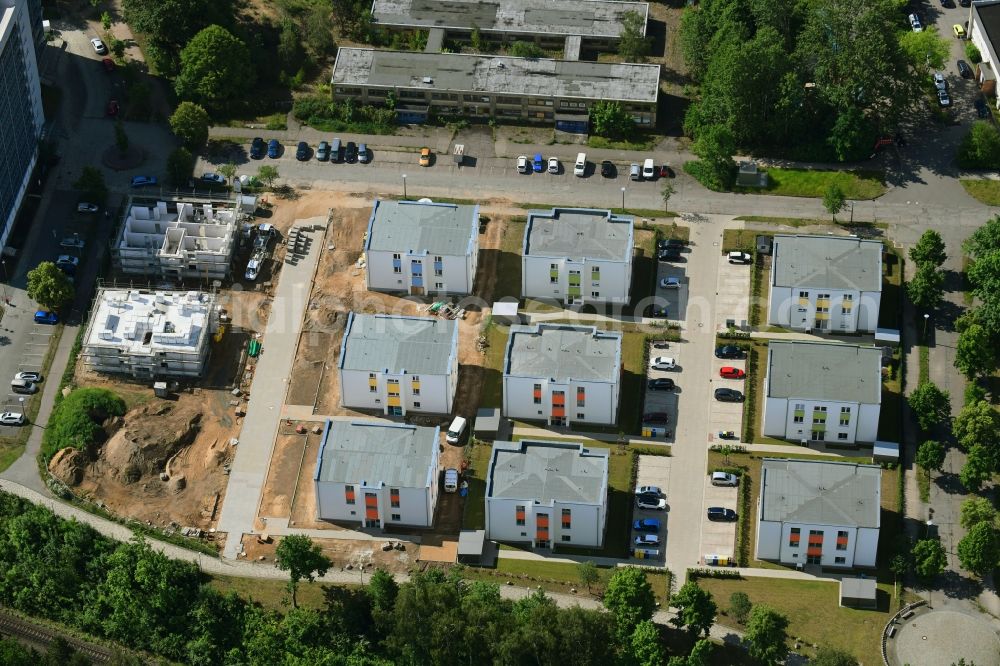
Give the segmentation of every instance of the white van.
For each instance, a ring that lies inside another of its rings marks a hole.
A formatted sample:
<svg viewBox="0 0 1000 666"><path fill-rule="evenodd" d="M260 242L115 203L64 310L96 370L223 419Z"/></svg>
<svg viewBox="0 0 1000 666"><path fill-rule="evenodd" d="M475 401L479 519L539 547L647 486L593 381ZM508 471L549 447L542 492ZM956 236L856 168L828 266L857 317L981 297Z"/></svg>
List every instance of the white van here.
<svg viewBox="0 0 1000 666"><path fill-rule="evenodd" d="M655 178L656 171L655 168L653 158L649 158L644 161L642 170L642 174L643 178L647 180L651 180Z"/></svg>
<svg viewBox="0 0 1000 666"><path fill-rule="evenodd" d="M464 417L456 416L449 427L446 433L446 442L450 444L459 444L467 426L467 421Z"/></svg>
<svg viewBox="0 0 1000 666"><path fill-rule="evenodd" d="M578 177L582 177L585 175L586 167L586 154L582 152L577 155L574 167L574 175Z"/></svg>
<svg viewBox="0 0 1000 666"><path fill-rule="evenodd" d="M444 488L445 492L452 493L456 492L458 488L458 471L454 468L449 468L445 470L444 477Z"/></svg>

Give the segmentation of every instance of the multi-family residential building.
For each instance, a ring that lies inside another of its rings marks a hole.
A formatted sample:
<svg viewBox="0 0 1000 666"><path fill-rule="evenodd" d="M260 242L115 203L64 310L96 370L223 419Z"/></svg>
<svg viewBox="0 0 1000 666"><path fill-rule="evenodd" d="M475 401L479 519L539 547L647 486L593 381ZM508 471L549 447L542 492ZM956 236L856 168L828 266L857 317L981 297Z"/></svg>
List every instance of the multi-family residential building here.
<svg viewBox="0 0 1000 666"><path fill-rule="evenodd" d="M777 561L786 564L812 564L827 567L875 567L880 526L881 468L877 465L807 460L765 458L761 464L761 478L757 520L756 559Z"/></svg>
<svg viewBox="0 0 1000 666"><path fill-rule="evenodd" d="M762 426L762 435L802 442L807 441L853 444L858 442L873 443L877 437L881 403L882 378L881 371L882 351L878 347L832 343L771 340L768 346Z"/></svg>
<svg viewBox="0 0 1000 666"><path fill-rule="evenodd" d="M593 327L541 323L533 326L511 326L505 354L503 380L503 414L511 419L539 420L551 425L566 425L577 422L611 425L617 423L622 366L622 338L619 332L601 331Z"/></svg>
<svg viewBox="0 0 1000 666"><path fill-rule="evenodd" d="M609 210L554 208L550 211L530 211L526 225L522 253L522 298L554 298L568 304L601 303L628 304L632 271L633 243L633 218L615 215Z"/></svg>
<svg viewBox="0 0 1000 666"><path fill-rule="evenodd" d="M436 294L467 294L472 292L478 258L479 207L446 203L376 200L370 217L364 249L366 254L366 283L369 290L403 292L413 295Z"/></svg>
<svg viewBox="0 0 1000 666"><path fill-rule="evenodd" d="M212 280L228 277L238 231L239 214L234 202L218 201L160 201L135 198L127 205L125 219L111 249L112 260L117 269L127 274L167 280L195 279Z"/></svg>
<svg viewBox="0 0 1000 666"><path fill-rule="evenodd" d="M499 541L530 542L533 547L548 548L558 544L599 548L603 546L607 515L608 475L608 451L604 449L586 449L580 443L522 440L518 442L494 442L489 466L485 498L487 538Z"/></svg>
<svg viewBox="0 0 1000 666"><path fill-rule="evenodd" d="M318 519L354 523L363 528L386 528L392 525L427 527L432 526L438 491L439 428L365 421L337 421L327 420L317 457L314 479Z"/></svg>
<svg viewBox="0 0 1000 666"><path fill-rule="evenodd" d="M95 371L128 374L139 379L162 377L198 377L202 375L209 355L212 335L219 329L215 295L196 291L153 291L100 288L97 293L83 340L81 354L84 364Z"/></svg>
<svg viewBox="0 0 1000 666"><path fill-rule="evenodd" d="M769 324L793 329L835 333L874 332L877 327L882 288L882 242L852 237L789 235L774 235L768 319Z"/></svg>
<svg viewBox="0 0 1000 666"><path fill-rule="evenodd" d="M650 128L656 121L660 66L653 64L609 63L468 54L393 51L343 47L338 50L331 82L334 100L381 106L390 100L400 122L411 123L426 122L430 113L485 119L521 119L551 124L563 131L582 133L589 130L589 109L596 101L617 101L631 114L636 125Z"/></svg>
<svg viewBox="0 0 1000 666"><path fill-rule="evenodd" d="M453 320L422 317L362 314L351 312L348 317L338 362L342 405L350 408L379 410L390 416L403 416L411 411L447 414L451 411L458 379L458 324Z"/></svg>
<svg viewBox="0 0 1000 666"><path fill-rule="evenodd" d="M996 93L997 80L1000 76L998 53L1000 49L1000 0L975 0L970 10L971 21L967 23L968 37L978 50L982 58L982 62L973 64L975 80L983 91L992 94L994 104L1000 108L1000 99Z"/></svg>
<svg viewBox="0 0 1000 666"><path fill-rule="evenodd" d="M7 244L8 238L25 196L38 158L38 146L44 124L36 47L41 13L39 0L0 0L0 250Z"/></svg>

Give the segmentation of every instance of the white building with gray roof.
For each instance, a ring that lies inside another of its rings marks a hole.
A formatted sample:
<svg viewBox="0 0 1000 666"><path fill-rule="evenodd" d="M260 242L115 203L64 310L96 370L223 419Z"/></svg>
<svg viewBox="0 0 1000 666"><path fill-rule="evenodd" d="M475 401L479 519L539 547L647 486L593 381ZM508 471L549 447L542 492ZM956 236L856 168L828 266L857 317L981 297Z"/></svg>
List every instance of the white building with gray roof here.
<svg viewBox="0 0 1000 666"><path fill-rule="evenodd" d="M799 330L839 333L874 332L878 324L882 285L882 242L849 236L778 235L774 235L768 324Z"/></svg>
<svg viewBox="0 0 1000 666"><path fill-rule="evenodd" d="M608 210L571 208L554 208L549 211L529 210L522 250L522 298L554 299L570 304L601 303L628 304L630 290L634 241L633 218L615 215Z"/></svg>
<svg viewBox="0 0 1000 666"><path fill-rule="evenodd" d="M617 424L622 364L622 337L620 332L600 331L596 327L540 323L533 326L511 326L503 367L503 415L512 419L545 421L548 425L566 425L577 422L610 425Z"/></svg>
<svg viewBox="0 0 1000 666"><path fill-rule="evenodd" d="M337 421L327 420L317 456L314 478L318 519L352 523L364 528L385 528L391 525L427 527L432 526L438 492L439 428L369 421Z"/></svg>
<svg viewBox="0 0 1000 666"><path fill-rule="evenodd" d="M447 414L451 412L458 379L457 321L439 318L351 313L348 317L338 362L342 406L357 409L377 410L389 416L404 416L412 411Z"/></svg>
<svg viewBox="0 0 1000 666"><path fill-rule="evenodd" d="M607 512L609 458L607 449L586 449L581 443L522 440L518 442L498 442L494 443L488 470L485 498L487 538L506 542L530 542L533 547L550 548L556 544L599 548L603 546Z"/></svg>
<svg viewBox="0 0 1000 666"><path fill-rule="evenodd" d="M877 438L881 401L882 380L881 369L882 352L878 347L834 343L772 340L768 346L762 426L763 435L801 442L812 441L844 444L873 443Z"/></svg>
<svg viewBox="0 0 1000 666"><path fill-rule="evenodd" d="M439 294L469 294L472 290L478 258L479 205L462 205L414 201L375 200L364 245L366 260L366 285L369 290L399 292L412 295Z"/></svg>
<svg viewBox="0 0 1000 666"><path fill-rule="evenodd" d="M878 465L808 460L765 458L761 464L761 478L757 520L756 559L777 561L790 565L819 565L825 567L875 567L880 525L881 497L881 469Z"/></svg>

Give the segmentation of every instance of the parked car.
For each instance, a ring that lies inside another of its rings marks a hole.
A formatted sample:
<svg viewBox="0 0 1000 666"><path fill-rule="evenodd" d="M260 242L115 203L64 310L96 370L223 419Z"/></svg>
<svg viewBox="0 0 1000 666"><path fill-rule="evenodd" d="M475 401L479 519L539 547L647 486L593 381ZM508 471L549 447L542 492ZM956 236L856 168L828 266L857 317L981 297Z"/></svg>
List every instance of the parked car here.
<svg viewBox="0 0 1000 666"><path fill-rule="evenodd" d="M923 26L919 18L916 14L909 14L908 18L911 28L913 32L923 32Z"/></svg>
<svg viewBox="0 0 1000 666"><path fill-rule="evenodd" d="M657 250L659 251L673 248L679 251L685 247L685 242L680 239L672 239L662 239L657 242Z"/></svg>
<svg viewBox="0 0 1000 666"><path fill-rule="evenodd" d="M296 154L295 156L298 161L307 161L310 156L310 148L307 142L301 140L297 145Z"/></svg>
<svg viewBox="0 0 1000 666"><path fill-rule="evenodd" d="M961 7L970 7L971 5L971 0L959 0L959 3Z"/></svg>
<svg viewBox="0 0 1000 666"><path fill-rule="evenodd" d="M647 316L653 318L668 318L669 314L669 310L667 305L659 304L652 304L647 309Z"/></svg>
<svg viewBox="0 0 1000 666"><path fill-rule="evenodd" d="M989 111L986 102L981 98L976 98L974 105L976 109L978 117L983 119L989 117Z"/></svg>
<svg viewBox="0 0 1000 666"><path fill-rule="evenodd" d="M329 143L325 140L320 142L317 148L316 155L316 159L319 161L328 161L330 156L330 150Z"/></svg>
<svg viewBox="0 0 1000 666"><path fill-rule="evenodd" d="M255 137L252 141L250 149L250 157L253 159L260 159L264 156L266 148L265 141L260 137Z"/></svg>
<svg viewBox="0 0 1000 666"><path fill-rule="evenodd" d="M938 90L937 93L939 106L943 107L947 107L951 106L951 100L949 95L946 90Z"/></svg>
<svg viewBox="0 0 1000 666"><path fill-rule="evenodd" d="M749 253L738 251L732 251L727 254L728 263L733 264L752 264L752 258Z"/></svg>
<svg viewBox="0 0 1000 666"><path fill-rule="evenodd" d="M947 90L948 84L942 72L935 72L932 77L935 88L939 90Z"/></svg>
<svg viewBox="0 0 1000 666"><path fill-rule="evenodd" d="M14 378L16 379L35 382L40 382L44 379L40 372L32 371L22 371L17 373L16 373Z"/></svg>
<svg viewBox="0 0 1000 666"><path fill-rule="evenodd" d="M666 500L661 497L657 497L653 495L636 495L636 504L637 508L649 510L664 510L666 507Z"/></svg>
<svg viewBox="0 0 1000 666"><path fill-rule="evenodd" d="M735 367L729 366L720 367L720 377L730 379L745 379L745 371Z"/></svg>
<svg viewBox="0 0 1000 666"><path fill-rule="evenodd" d="M629 169L629 177L631 181L642 181L641 170L641 166L637 163L631 163Z"/></svg>
<svg viewBox="0 0 1000 666"><path fill-rule="evenodd" d="M664 164L659 167L659 176L663 178L674 178L675 174L674 170L668 165Z"/></svg>
<svg viewBox="0 0 1000 666"><path fill-rule="evenodd" d="M737 390L728 388L717 388L714 392L714 396L716 400L724 402L742 402L744 398L743 393Z"/></svg>
<svg viewBox="0 0 1000 666"><path fill-rule="evenodd" d="M607 160L601 161L600 169L600 173L602 177L608 178L612 178L616 176L616 168L612 162Z"/></svg>
<svg viewBox="0 0 1000 666"><path fill-rule="evenodd" d="M732 486L734 487L738 485L739 481L738 477L734 474L721 471L714 471L711 476L711 484L717 486Z"/></svg>
<svg viewBox="0 0 1000 666"><path fill-rule="evenodd" d="M12 412L4 412L0 414L0 425L9 426L20 426L25 424L25 418L22 413Z"/></svg>
<svg viewBox="0 0 1000 666"><path fill-rule="evenodd" d="M709 507L707 510L707 516L710 521L734 521L737 519L737 515L735 511L731 509L720 507Z"/></svg>
<svg viewBox="0 0 1000 666"><path fill-rule="evenodd" d="M33 319L35 323L50 325L54 325L58 323L59 319L57 313L41 310L39 310L34 313Z"/></svg>
<svg viewBox="0 0 1000 666"><path fill-rule="evenodd" d="M668 247L658 251L657 258L659 262L672 262L679 261L681 257L680 247Z"/></svg>
<svg viewBox="0 0 1000 666"><path fill-rule="evenodd" d="M530 169L528 162L528 157L522 155L517 158L516 162L516 166L518 173L524 174L529 173Z"/></svg>
<svg viewBox="0 0 1000 666"><path fill-rule="evenodd" d="M117 99L110 99L107 104L106 109L106 115L110 117L114 117L118 115L120 108L119 103Z"/></svg>
<svg viewBox="0 0 1000 666"><path fill-rule="evenodd" d="M115 71L116 65L114 61L110 58L103 58L101 62L103 67L105 71L110 73Z"/></svg>
<svg viewBox="0 0 1000 666"><path fill-rule="evenodd" d="M268 158L274 159L279 157L281 152L281 146L280 142L276 139L272 139L268 141L267 154Z"/></svg>
<svg viewBox="0 0 1000 666"><path fill-rule="evenodd" d="M366 164L370 162L372 157L371 152L367 147L367 143L360 143L358 147L358 161L363 164Z"/></svg>
<svg viewBox="0 0 1000 666"><path fill-rule="evenodd" d="M60 247L66 249L83 249L85 245L84 241L76 235L63 238L60 242Z"/></svg>
<svg viewBox="0 0 1000 666"><path fill-rule="evenodd" d="M744 358L745 354L743 349L734 345L725 345L716 348L715 355L717 358L728 359L739 359Z"/></svg>
<svg viewBox="0 0 1000 666"><path fill-rule="evenodd" d="M107 47L101 39L97 38L92 38L90 41L95 52L99 55L106 55L108 51Z"/></svg>
<svg viewBox="0 0 1000 666"><path fill-rule="evenodd" d="M676 289L680 287L680 280L675 277L663 277L659 282L660 288L667 289Z"/></svg>
<svg viewBox="0 0 1000 666"><path fill-rule="evenodd" d="M641 532L645 532L658 533L660 530L660 521L657 519L642 519L638 520L635 520L632 527L634 531Z"/></svg>
<svg viewBox="0 0 1000 666"><path fill-rule="evenodd" d="M131 187L155 186L158 182L156 177L152 176L139 175L133 176L130 182Z"/></svg>
<svg viewBox="0 0 1000 666"><path fill-rule="evenodd" d="M961 77L964 78L972 78L973 74L972 68L963 60L957 60L957 67Z"/></svg>
<svg viewBox="0 0 1000 666"><path fill-rule="evenodd" d="M642 534L634 538L634 544L638 547L657 546L660 542L659 536L655 534Z"/></svg>
<svg viewBox="0 0 1000 666"><path fill-rule="evenodd" d="M222 175L217 173L211 172L206 172L201 175L200 180L211 183L222 185L226 185L226 178Z"/></svg>
<svg viewBox="0 0 1000 666"><path fill-rule="evenodd" d="M543 172L543 158L541 153L536 153L532 160L532 168L533 172L538 173Z"/></svg>
<svg viewBox="0 0 1000 666"><path fill-rule="evenodd" d="M658 174L659 170L654 164L653 158L647 158L643 163L642 176L644 180L655 180Z"/></svg>
<svg viewBox="0 0 1000 666"><path fill-rule="evenodd" d="M558 174L560 171L560 164L558 158L554 157L550 157L548 161L547 170L548 174Z"/></svg>
<svg viewBox="0 0 1000 666"><path fill-rule="evenodd" d="M349 141L345 146L344 161L348 163L353 163L357 161L358 157L357 143Z"/></svg>
<svg viewBox="0 0 1000 666"><path fill-rule="evenodd" d="M70 276L74 275L79 265L79 258L74 256L66 255L60 255L55 262L56 266L65 273Z"/></svg>
<svg viewBox="0 0 1000 666"><path fill-rule="evenodd" d="M966 37L966 32L964 28L961 24L953 24L953 32L956 38L963 39Z"/></svg>
<svg viewBox="0 0 1000 666"><path fill-rule="evenodd" d="M648 381L647 386L649 390L663 390L670 391L675 389L675 382L670 378L656 378Z"/></svg>
<svg viewBox="0 0 1000 666"><path fill-rule="evenodd" d="M669 415L665 412L650 412L642 414L642 423L657 424L665 424L669 422ZM672 382L674 380L668 380Z"/></svg>
<svg viewBox="0 0 1000 666"><path fill-rule="evenodd" d="M657 370L672 370L676 368L676 363L674 358L670 357L654 357L650 363L650 369Z"/></svg>
<svg viewBox="0 0 1000 666"><path fill-rule="evenodd" d="M665 495L662 490L662 488L658 486L647 485L645 486L639 486L636 490L636 495L654 495L657 497L664 497Z"/></svg>
<svg viewBox="0 0 1000 666"><path fill-rule="evenodd" d="M95 204L87 202L80 202L77 206L77 213L86 213L91 214L99 212L99 206Z"/></svg>
<svg viewBox="0 0 1000 666"><path fill-rule="evenodd" d="M574 164L574 175L577 177L584 177L586 174L586 167L587 163L586 158L586 154L582 152L578 154L576 160Z"/></svg>
<svg viewBox="0 0 1000 666"><path fill-rule="evenodd" d="M429 167L431 159L431 152L428 147L424 147L420 149L419 158L419 166L424 167Z"/></svg>

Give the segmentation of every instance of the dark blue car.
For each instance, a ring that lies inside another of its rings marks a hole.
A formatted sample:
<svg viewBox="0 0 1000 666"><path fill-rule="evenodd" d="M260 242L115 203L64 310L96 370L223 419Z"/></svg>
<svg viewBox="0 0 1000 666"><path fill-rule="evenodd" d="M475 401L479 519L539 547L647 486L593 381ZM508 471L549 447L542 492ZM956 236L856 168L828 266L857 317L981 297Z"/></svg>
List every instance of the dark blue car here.
<svg viewBox="0 0 1000 666"><path fill-rule="evenodd" d="M54 325L58 323L58 318L57 313L41 310L35 312L34 317L34 322L41 324Z"/></svg>
<svg viewBox="0 0 1000 666"><path fill-rule="evenodd" d="M643 532L658 533L660 530L660 521L657 519L643 519L634 521L632 528L634 531Z"/></svg>
<svg viewBox="0 0 1000 666"><path fill-rule="evenodd" d="M153 176L146 176L140 175L132 177L131 182L131 187L136 187L153 186L157 184L157 178Z"/></svg>
<svg viewBox="0 0 1000 666"><path fill-rule="evenodd" d="M259 159L263 158L266 149L266 145L262 137L255 137L252 141L250 149L250 157L253 159Z"/></svg>
<svg viewBox="0 0 1000 666"><path fill-rule="evenodd" d="M281 147L279 141L275 139L271 139L268 144L267 154L269 158L278 158L280 153L280 149Z"/></svg>

